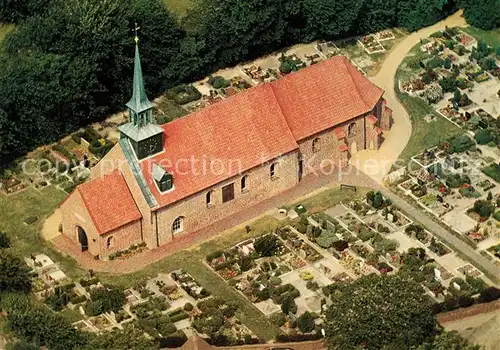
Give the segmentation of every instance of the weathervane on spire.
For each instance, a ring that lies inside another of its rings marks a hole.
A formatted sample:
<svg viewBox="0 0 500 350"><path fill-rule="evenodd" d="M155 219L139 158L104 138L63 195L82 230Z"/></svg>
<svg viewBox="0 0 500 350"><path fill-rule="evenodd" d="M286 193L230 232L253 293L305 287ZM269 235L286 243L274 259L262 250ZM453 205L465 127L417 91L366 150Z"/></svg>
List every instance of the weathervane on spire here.
<svg viewBox="0 0 500 350"><path fill-rule="evenodd" d="M141 28L139 27L138 26L137 21L135 24L135 28L133 30L135 33L135 37L134 39L137 45L138 41L139 43L138 30Z"/></svg>

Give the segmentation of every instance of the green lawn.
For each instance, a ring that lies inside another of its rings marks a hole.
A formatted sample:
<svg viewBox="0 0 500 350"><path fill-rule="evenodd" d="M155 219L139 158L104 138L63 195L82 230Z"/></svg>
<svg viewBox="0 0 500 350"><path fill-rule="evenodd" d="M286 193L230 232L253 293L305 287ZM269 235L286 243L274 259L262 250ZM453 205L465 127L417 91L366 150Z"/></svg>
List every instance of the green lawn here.
<svg viewBox="0 0 500 350"><path fill-rule="evenodd" d="M181 18L185 16L188 10L194 6L196 0L163 0L167 6L169 10Z"/></svg>
<svg viewBox="0 0 500 350"><path fill-rule="evenodd" d="M14 29L14 25L12 24L4 24L0 23L0 43L2 42L6 34L8 33Z"/></svg>
<svg viewBox="0 0 500 350"><path fill-rule="evenodd" d="M405 164L409 161L412 156L436 145L441 141L445 140L453 136L463 133L464 131L435 112L433 108L420 98L407 95L399 90L398 81L407 81L409 77L409 68L406 67L406 63L416 55L425 56L419 51L420 43L411 50L409 55L403 62L396 73L395 86L395 90L398 98L405 108L410 116L412 123L412 133L409 141L399 158L403 160ZM427 123L423 118L431 113L436 117L436 121Z"/></svg>
<svg viewBox="0 0 500 350"><path fill-rule="evenodd" d="M266 233L285 223L281 222L270 216L264 216L250 224L251 230L248 234L244 227L233 228L221 234L215 239L206 242L190 250L185 250L170 256L161 261L135 273L124 275L98 274L101 281L130 287L133 280L135 284L155 276L159 273L167 273L176 269L182 268L188 272L215 296L219 296L226 300L233 300L238 302L239 306L238 318L259 337L268 340L274 339L281 330L269 322L266 317L245 298L226 283L217 275L205 266L202 262L209 253L230 247L246 239ZM320 211L335 205L344 200L352 199L356 196L364 196L366 189L358 189L357 194L347 190L343 191L337 188L322 192L301 202L308 208L309 212Z"/></svg>
<svg viewBox="0 0 500 350"><path fill-rule="evenodd" d="M213 239L191 249L181 251L168 257L137 272L125 275L118 275L97 273L97 275L102 282L112 283L125 287L132 287L142 281L155 277L159 273L167 273L179 268L183 268L213 294L227 300L237 301L239 306L238 315L239 319L260 338L272 341L281 330L269 321L266 317L245 298L226 283L202 263L208 253L230 247L243 240L269 232L286 223L269 216L263 216L250 223L251 231L247 233L245 227L235 227L225 232ZM44 219L52 213L65 196L63 192L54 187L47 187L40 192L30 189L9 197L0 194L0 212L2 216L0 222L0 230L7 232L12 241L14 251L20 256L27 256L31 253L45 253L56 261L67 275L76 280L87 274L88 272L78 267L73 259L65 257L55 251L40 238L39 233ZM359 189L356 194L348 190L342 191L337 188L321 192L300 202L308 208L309 212L320 211L336 204L343 200L351 199L355 196L363 196L367 189ZM30 226L24 224L23 220L31 216L37 216L38 220ZM73 321L78 319L78 315L73 312L67 312L63 315L68 319Z"/></svg>
<svg viewBox="0 0 500 350"><path fill-rule="evenodd" d="M5 231L11 240L13 251L20 257L29 257L30 253L44 253L61 264L66 272L73 277L78 277L83 275L84 271L77 266L74 260L63 256L51 248L40 236L40 231L45 218L51 214L66 195L63 191L53 186L49 186L40 191L30 188L17 194L9 196L0 194L0 231ZM27 218L33 216L38 217L37 221L30 225L26 225L23 221Z"/></svg>
<svg viewBox="0 0 500 350"><path fill-rule="evenodd" d="M477 39L485 41L487 44L495 48L500 46L500 28L494 29L496 30L487 31L474 27L470 26L472 27L463 28L464 31L470 35L474 36Z"/></svg>

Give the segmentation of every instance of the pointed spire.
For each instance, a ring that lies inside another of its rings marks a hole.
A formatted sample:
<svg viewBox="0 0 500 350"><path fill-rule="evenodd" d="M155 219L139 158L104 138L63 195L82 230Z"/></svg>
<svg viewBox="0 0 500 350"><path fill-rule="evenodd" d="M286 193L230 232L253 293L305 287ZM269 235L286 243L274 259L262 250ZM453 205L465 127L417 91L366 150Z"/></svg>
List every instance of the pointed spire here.
<svg viewBox="0 0 500 350"><path fill-rule="evenodd" d="M141 113L145 111L153 108L153 104L149 100L146 94L145 89L140 58L138 44L139 40L136 34L135 39L136 44L135 53L134 73L133 82L133 92L131 100L126 104L129 108L137 114Z"/></svg>

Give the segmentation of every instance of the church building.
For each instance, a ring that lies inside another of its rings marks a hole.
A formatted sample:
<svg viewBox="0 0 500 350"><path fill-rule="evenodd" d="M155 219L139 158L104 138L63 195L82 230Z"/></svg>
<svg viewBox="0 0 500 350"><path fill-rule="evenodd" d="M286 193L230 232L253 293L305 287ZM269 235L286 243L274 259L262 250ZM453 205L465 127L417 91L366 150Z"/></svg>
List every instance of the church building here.
<svg viewBox="0 0 500 350"><path fill-rule="evenodd" d="M164 245L192 232L296 186L302 178L326 166L342 167L346 165L351 155L360 150L380 148L383 131L391 128L392 112L386 105L382 90L370 82L344 56L337 56L290 74L276 81L259 85L187 116L163 125L156 124L152 104L146 96L138 47L136 44L132 99L127 103L129 122L119 127L121 138L111 151L92 169L90 180L76 188L60 206L63 234L96 258L105 259L111 254L142 242L152 249Z"/></svg>

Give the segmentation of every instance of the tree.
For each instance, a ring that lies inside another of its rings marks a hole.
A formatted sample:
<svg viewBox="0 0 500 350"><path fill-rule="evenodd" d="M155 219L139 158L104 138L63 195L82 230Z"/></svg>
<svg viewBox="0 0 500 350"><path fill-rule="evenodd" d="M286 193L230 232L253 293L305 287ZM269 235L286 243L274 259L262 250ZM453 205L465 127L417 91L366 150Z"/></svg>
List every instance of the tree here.
<svg viewBox="0 0 500 350"><path fill-rule="evenodd" d="M391 345L395 348L407 348L418 345L431 338L435 331L437 323L431 307L432 302L424 293L420 284L410 278L399 276L382 276L370 275L363 277L349 284L341 286L331 297L333 302L329 307L326 313L327 323L327 338L332 347L345 348L356 348L360 346L373 349L378 349Z"/></svg>
<svg viewBox="0 0 500 350"><path fill-rule="evenodd" d="M321 247L326 249L331 247L334 243L335 242L339 240L338 238L333 231L329 230L323 230L323 231L320 236L316 238L316 243Z"/></svg>
<svg viewBox="0 0 500 350"><path fill-rule="evenodd" d="M91 337L87 346L83 348L84 350L99 349L116 349L133 350L137 349L142 350L158 349L159 346L156 340L150 339L144 335L144 330L134 325L130 325L121 330L115 330L107 332L103 332L99 337Z"/></svg>
<svg viewBox="0 0 500 350"><path fill-rule="evenodd" d="M372 33L385 29L394 27L396 24L396 0L364 0L357 19L356 20L356 31L361 34Z"/></svg>
<svg viewBox="0 0 500 350"><path fill-rule="evenodd" d="M359 12L363 4L362 0L302 0L304 17L306 21L306 32L310 39L315 38L335 38L353 31L355 27L355 22L359 15Z"/></svg>
<svg viewBox="0 0 500 350"><path fill-rule="evenodd" d="M287 315L290 313L291 313L295 314L297 311L297 306L293 297L289 295L287 295L283 300L281 305L281 309L284 314Z"/></svg>
<svg viewBox="0 0 500 350"><path fill-rule="evenodd" d="M475 137L476 141L478 144L483 145L487 144L495 138L491 130L489 129L478 129L475 133Z"/></svg>
<svg viewBox="0 0 500 350"><path fill-rule="evenodd" d="M90 295L92 300L87 306L87 313L90 315L98 315L107 312L111 311L118 312L121 308L125 302L125 295L122 289L109 285L107 285L102 288L95 288L91 290Z"/></svg>
<svg viewBox="0 0 500 350"><path fill-rule="evenodd" d="M271 235L264 235L264 236L257 238L254 243L254 247L256 252L257 253L261 256L273 256L278 250L280 246L278 239L275 236Z"/></svg>
<svg viewBox="0 0 500 350"><path fill-rule="evenodd" d="M51 0L0 0L0 22L7 23L15 23L27 18L36 14L41 14L44 10Z"/></svg>
<svg viewBox="0 0 500 350"><path fill-rule="evenodd" d="M471 350L479 350L481 346L470 344L467 339L461 337L456 331L450 332L442 331L433 339L431 344L428 344L430 346L425 346L426 344L422 346L417 348L417 350L434 349L442 349Z"/></svg>
<svg viewBox="0 0 500 350"><path fill-rule="evenodd" d="M405 27L411 31L414 31L426 26L433 24L456 10L456 6L455 1L449 0L403 0L397 2L397 15L398 25Z"/></svg>
<svg viewBox="0 0 500 350"><path fill-rule="evenodd" d="M464 16L467 22L472 25L480 28L486 30L491 30L496 28L500 26L500 2L497 0L462 0L461 4L464 10Z"/></svg>
<svg viewBox="0 0 500 350"><path fill-rule="evenodd" d="M2 296L1 305L3 311L7 312L7 327L20 338L26 341L44 345L50 349L59 350L74 349L81 348L87 343L87 336L80 331L75 329L66 319L59 315L54 313L46 308L31 303L27 296L19 294L6 294Z"/></svg>
<svg viewBox="0 0 500 350"><path fill-rule="evenodd" d="M0 293L7 292L17 292L17 291L26 293L31 290L31 280L29 275L30 273L28 267L17 257L12 254L12 253L5 250L0 250Z"/></svg>
<svg viewBox="0 0 500 350"><path fill-rule="evenodd" d="M2 249L9 248L11 245L10 240L6 233L0 231L0 249Z"/></svg>
<svg viewBox="0 0 500 350"><path fill-rule="evenodd" d="M303 333L308 333L314 330L315 326L315 323L314 318L310 312L306 311L298 318L297 323L299 330Z"/></svg>
<svg viewBox="0 0 500 350"><path fill-rule="evenodd" d="M298 13L298 4L284 0L249 0L245 1L233 0L203 0L198 2L197 7L188 13L188 17L196 17L196 23L194 33L205 41L209 63L213 70L225 66L272 51L284 43L287 33L287 19L291 16Z"/></svg>

